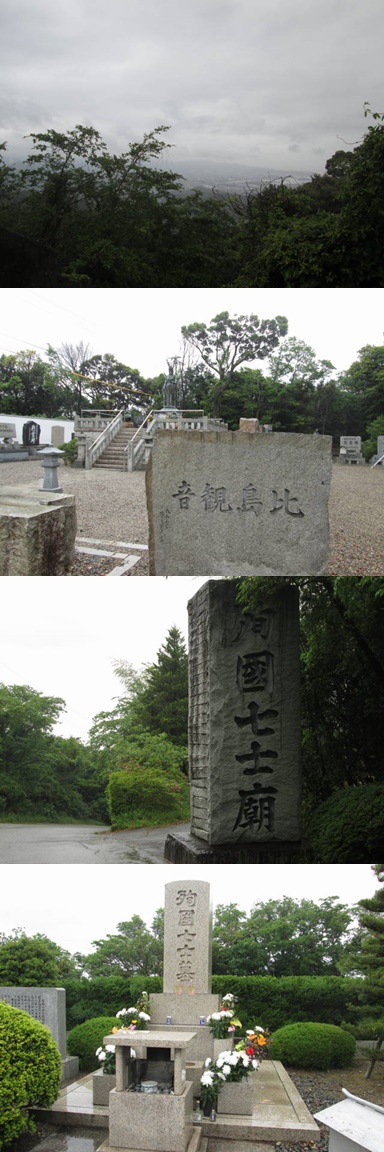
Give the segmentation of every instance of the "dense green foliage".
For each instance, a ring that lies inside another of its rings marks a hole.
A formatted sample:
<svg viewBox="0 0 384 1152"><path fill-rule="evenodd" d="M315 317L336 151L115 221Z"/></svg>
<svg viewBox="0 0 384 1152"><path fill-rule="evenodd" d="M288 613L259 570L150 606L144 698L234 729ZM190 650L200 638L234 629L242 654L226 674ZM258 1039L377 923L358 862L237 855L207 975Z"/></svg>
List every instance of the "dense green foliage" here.
<svg viewBox="0 0 384 1152"><path fill-rule="evenodd" d="M73 737L65 738L53 735L52 729L65 705L63 700L44 696L28 686L12 686L0 685L0 811L2 820L35 820L52 822L71 819L101 822L108 817L103 785L90 753L80 740Z"/></svg>
<svg viewBox="0 0 384 1152"><path fill-rule="evenodd" d="M186 779L181 773L172 775L169 770L163 772L159 769L151 768L143 761L136 767L127 767L111 773L107 789L111 825L113 830L119 829L162 825L171 822L175 823L189 820L189 789Z"/></svg>
<svg viewBox="0 0 384 1152"><path fill-rule="evenodd" d="M279 184L267 183L236 195L185 193L181 176L159 166L169 145L164 138L168 126L157 127L120 155L109 155L100 134L93 127L78 125L64 134L53 130L32 134L33 149L20 169L0 163L0 224L4 253L1 283L8 287L32 285L110 287L380 287L384 284L382 184L384 165L384 117L365 106L365 115L374 119L359 144L350 151L339 150L326 162L325 173L295 187L282 179Z"/></svg>
<svg viewBox="0 0 384 1152"><path fill-rule="evenodd" d="M102 1045L104 1037L111 1033L113 1027L120 1027L120 1021L113 1016L104 1015L89 1019L71 1029L67 1036L67 1044L68 1054L79 1056L79 1067L81 1072L99 1068L99 1063L95 1054L98 1047Z"/></svg>
<svg viewBox="0 0 384 1152"><path fill-rule="evenodd" d="M382 850L384 842L384 783L380 784L366 784L334 792L328 799L320 805L312 816L309 825L309 833L314 853L314 860L323 863L364 863L377 857Z"/></svg>
<svg viewBox="0 0 384 1152"><path fill-rule="evenodd" d="M213 936L213 971L218 974L230 973L239 976L268 974L276 977L285 976L338 974L341 954L345 954L349 940L354 938L352 911L341 904L332 896L316 903L309 900L297 901L284 896L281 900L272 900L256 904L248 917L236 905L218 906L215 912Z"/></svg>
<svg viewBox="0 0 384 1152"><path fill-rule="evenodd" d="M56 986L64 979L75 972L76 968L70 954L43 936L27 937L25 933L15 933L9 938L0 937L0 983L4 986Z"/></svg>
<svg viewBox="0 0 384 1152"><path fill-rule="evenodd" d="M368 790L384 784L382 750L384 735L384 666L382 657L384 637L384 580L380 577L324 577L316 579L264 578L255 577L240 581L238 594L245 611L254 611L257 604L266 603L286 582L298 585L300 594L302 726L302 750L305 830L311 841L313 831L315 858L318 862L372 862L382 842L382 821L379 809L380 792ZM370 806L373 798L376 802L373 811ZM318 807L327 802L327 808Z"/></svg>
<svg viewBox="0 0 384 1152"><path fill-rule="evenodd" d="M347 1032L331 1024L312 1022L305 1022L285 1026L273 1033L272 1040L272 1050L273 1058L282 1061L288 1065L300 1068L327 1069L333 1067L348 1067L352 1062L356 1045L354 1038Z"/></svg>
<svg viewBox="0 0 384 1152"><path fill-rule="evenodd" d="M33 1019L26 1013L0 1002L0 1149L5 1148L24 1132L36 1130L28 1111L28 1107L49 1107L57 1098L61 1080L61 1060L59 1051L49 1032L48 1028Z"/></svg>
<svg viewBox="0 0 384 1152"><path fill-rule="evenodd" d="M111 964L111 975L98 977L95 963L91 979L84 977L65 981L66 995L67 1025L69 1029L91 1018L105 1014L112 1016L122 1008L134 1005L142 991L162 993L162 980L161 976L127 975L114 975ZM113 947L111 942L111 953Z"/></svg>
<svg viewBox="0 0 384 1152"><path fill-rule="evenodd" d="M278 978L271 976L234 977L212 976L212 991L223 995L230 990L237 997L236 1012L244 1029L251 1028L257 1023L266 1028L277 1029L285 1025L310 1019L340 1025L345 1020L351 1018L351 1013L358 1000L358 994L362 980L338 976L282 976Z"/></svg>
<svg viewBox="0 0 384 1152"><path fill-rule="evenodd" d="M117 933L93 942L94 952L81 958L83 967L92 978L106 975L132 977L137 974L145 976L162 972L163 930L163 913L161 909L156 915L149 931L140 916L136 915L128 922L122 922L117 925Z"/></svg>

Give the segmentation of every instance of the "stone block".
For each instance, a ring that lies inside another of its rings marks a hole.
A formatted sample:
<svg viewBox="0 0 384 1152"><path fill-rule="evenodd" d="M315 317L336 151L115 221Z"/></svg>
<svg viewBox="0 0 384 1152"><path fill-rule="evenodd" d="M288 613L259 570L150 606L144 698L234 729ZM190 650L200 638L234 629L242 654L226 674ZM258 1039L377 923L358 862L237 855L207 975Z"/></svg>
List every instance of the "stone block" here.
<svg viewBox="0 0 384 1152"><path fill-rule="evenodd" d="M109 1099L109 1139L111 1147L122 1148L129 1148L151 1152L186 1152L192 1131L193 1084L190 1080L185 1084L182 1094L178 1096L129 1092L119 1092L115 1088L111 1093Z"/></svg>
<svg viewBox="0 0 384 1152"><path fill-rule="evenodd" d="M242 1115L244 1116L252 1115L255 1104L255 1088L254 1075L251 1074L249 1078L242 1081L224 1083L219 1093L217 1107L218 1114Z"/></svg>
<svg viewBox="0 0 384 1152"><path fill-rule="evenodd" d="M221 1038L213 1037L213 1059L215 1062L222 1052L227 1052L233 1050L233 1035L231 1036L226 1036L225 1038Z"/></svg>
<svg viewBox="0 0 384 1152"><path fill-rule="evenodd" d="M199 1098L200 1094L200 1082L204 1069L204 1060L200 1061L187 1061L186 1066L186 1078L189 1083L190 1080L193 1084L193 1094L194 1098Z"/></svg>
<svg viewBox="0 0 384 1152"><path fill-rule="evenodd" d="M243 614L236 601L236 582L211 580L201 587L189 604L189 763L191 794L191 835L210 844L297 842L300 838L300 684L298 591L287 585L265 608L262 604L253 615Z"/></svg>
<svg viewBox="0 0 384 1152"><path fill-rule="evenodd" d="M239 423L239 430L245 432L254 433L259 430L259 420L256 418L240 418Z"/></svg>
<svg viewBox="0 0 384 1152"><path fill-rule="evenodd" d="M189 994L151 993L150 999L151 1011L151 1030L154 1025L168 1029L167 1020L170 1016L172 1026L181 1027L200 1027L200 1018L206 1020L207 1016L218 1010L219 998L217 994Z"/></svg>
<svg viewBox="0 0 384 1152"><path fill-rule="evenodd" d="M171 1039L173 1031L181 1033L188 1033L192 1027L197 1029L194 1037L190 1042L188 1046L188 1059L193 1061L204 1060L208 1057L213 1058L213 1037L209 1026L197 1026L193 1021L183 1025L178 1022L174 1025L166 1026ZM151 1020L151 1030L161 1030L165 1024L157 1024ZM217 1011L218 1007L218 996L208 998L215 1004L211 1011ZM181 1002L190 998L183 996L179 997L181 1008ZM193 1015L192 1011L192 1007L190 1004L188 1016ZM187 1011L183 1009L183 1014L187 1014Z"/></svg>
<svg viewBox="0 0 384 1152"><path fill-rule="evenodd" d="M51 442L54 447L59 447L64 444L65 438L65 430L63 426L59 425L52 425L51 430Z"/></svg>
<svg viewBox="0 0 384 1152"><path fill-rule="evenodd" d="M4 438L11 438L16 439L16 426L14 423L0 422L0 440Z"/></svg>
<svg viewBox="0 0 384 1152"><path fill-rule="evenodd" d="M146 475L147 499L149 518L150 575L209 575L222 577L249 575L320 575L326 571L329 537L328 504L331 470L331 438L287 433L256 435L244 432L165 432L156 436Z"/></svg>
<svg viewBox="0 0 384 1152"><path fill-rule="evenodd" d="M93 1074L92 1083L92 1088L93 1104L99 1106L109 1106L109 1094L116 1084L116 1074L104 1074L103 1069L100 1069Z"/></svg>
<svg viewBox="0 0 384 1152"><path fill-rule="evenodd" d="M71 569L74 557L76 530L75 496L41 490L37 491L28 485L15 487L0 486L0 575L9 576L19 576L40 575L44 576L67 575Z"/></svg>
<svg viewBox="0 0 384 1152"><path fill-rule="evenodd" d="M59 1049L63 1061L67 1061L66 1044L66 998L65 989L48 987L22 987L0 986L0 1000L25 1012L48 1028Z"/></svg>
<svg viewBox="0 0 384 1152"><path fill-rule="evenodd" d="M79 1071L79 1058L76 1056L66 1056L65 1059L62 1059L62 1078L61 1083L64 1084L71 1080L78 1075Z"/></svg>
<svg viewBox="0 0 384 1152"><path fill-rule="evenodd" d="M190 885L177 881L165 885L164 975L163 985L164 993L178 994L183 993L195 996L201 993L206 994L210 991L212 968L212 913L209 884L201 881L195 881ZM173 1011L166 1015L173 1015Z"/></svg>

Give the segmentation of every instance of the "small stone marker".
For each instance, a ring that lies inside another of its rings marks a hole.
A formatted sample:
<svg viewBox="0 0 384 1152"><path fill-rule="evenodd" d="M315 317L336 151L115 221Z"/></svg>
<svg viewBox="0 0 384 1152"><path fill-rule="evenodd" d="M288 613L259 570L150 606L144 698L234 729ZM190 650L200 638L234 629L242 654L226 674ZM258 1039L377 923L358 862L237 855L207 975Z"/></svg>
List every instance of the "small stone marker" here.
<svg viewBox="0 0 384 1152"><path fill-rule="evenodd" d="M63 489L59 486L57 470L63 456L63 452L52 446L47 446L46 448L39 451L38 456L42 457L41 462L44 469L43 481L41 486L41 490L62 493Z"/></svg>
<svg viewBox="0 0 384 1152"><path fill-rule="evenodd" d="M58 447L64 443L65 435L65 431L63 426L59 425L52 425L51 430L51 442L54 447Z"/></svg>
<svg viewBox="0 0 384 1152"><path fill-rule="evenodd" d="M253 433L259 430L259 420L256 418L240 418L239 423L239 430L245 432Z"/></svg>
<svg viewBox="0 0 384 1152"><path fill-rule="evenodd" d="M0 423L0 440L4 438L9 438L16 439L16 428L15 424L7 423Z"/></svg>
<svg viewBox="0 0 384 1152"><path fill-rule="evenodd" d="M377 454L380 459L384 454L384 435L378 437L377 442Z"/></svg>
<svg viewBox="0 0 384 1152"><path fill-rule="evenodd" d="M242 432L159 432L155 439L146 475L149 528L150 575L321 575L326 569L328 551L328 502L331 472L331 437L273 433L267 435Z"/></svg>

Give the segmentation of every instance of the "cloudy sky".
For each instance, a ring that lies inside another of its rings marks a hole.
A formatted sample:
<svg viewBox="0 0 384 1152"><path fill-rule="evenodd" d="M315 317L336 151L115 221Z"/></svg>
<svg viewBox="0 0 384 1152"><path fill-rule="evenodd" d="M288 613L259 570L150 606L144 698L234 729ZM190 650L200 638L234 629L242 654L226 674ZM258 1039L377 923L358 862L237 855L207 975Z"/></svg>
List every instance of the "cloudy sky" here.
<svg viewBox="0 0 384 1152"><path fill-rule="evenodd" d="M227 311L232 315L255 314L264 319L284 314L289 320L289 334L311 345L320 359L330 360L338 372L344 370L356 359L358 351L366 344L382 344L384 323L384 289L279 289L229 288L213 289L114 289L32 289L0 289L0 353L12 353L29 346L42 356L49 343L57 348L62 342L77 344L81 340L90 345L91 353L112 353L119 360L149 377L165 371L167 358L177 355L180 349L181 327L199 320L207 323L220 312Z"/></svg>
<svg viewBox="0 0 384 1152"><path fill-rule="evenodd" d="M187 641L187 602L204 582L206 578L155 577L149 592L147 577L117 582L112 595L101 598L97 579L84 576L79 597L75 581L62 578L44 580L33 576L28 586L29 611L22 597L20 579L7 580L6 593L6 612L2 612L0 662L0 684L25 684L44 695L64 698L67 710L54 730L63 737L71 735L86 739L92 720L97 713L114 707L114 698L125 693L113 670L113 660L127 660L137 671L147 663L152 663L170 628L176 624Z"/></svg>
<svg viewBox="0 0 384 1152"><path fill-rule="evenodd" d="M0 932L8 934L16 927L23 927L28 935L42 932L70 951L91 951L91 942L115 932L117 924L138 913L149 926L156 910L164 905L164 884L176 880L200 879L210 884L213 905L235 903L248 914L256 903L288 896L298 900L306 898L316 901L334 895L344 904L352 906L360 899L372 896L378 887L378 882L369 865L289 865L240 865L241 872L228 866L154 866L146 865L120 866L80 869L73 865L48 867L36 865L28 867L3 865L0 869L1 901Z"/></svg>
<svg viewBox="0 0 384 1152"><path fill-rule="evenodd" d="M63 132L79 123L96 127L112 150L119 151L160 124L172 127L167 139L175 146L165 165L181 171L183 160L238 162L282 171L322 171L327 158L340 148L358 143L368 125L363 116L363 102L370 102L372 110L382 112L382 39L384 16L382 0L294 0L195 0L189 6L175 0L76 0L3 0L1 81L3 110L0 125L1 137L8 140L9 158L22 154L24 134L52 129Z"/></svg>

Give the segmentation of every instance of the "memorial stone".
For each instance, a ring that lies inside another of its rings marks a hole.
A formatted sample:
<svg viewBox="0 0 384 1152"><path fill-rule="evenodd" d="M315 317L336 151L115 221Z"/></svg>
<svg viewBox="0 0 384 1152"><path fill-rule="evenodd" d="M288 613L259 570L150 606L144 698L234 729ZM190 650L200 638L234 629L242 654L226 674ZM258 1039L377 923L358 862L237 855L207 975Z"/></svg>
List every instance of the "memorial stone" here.
<svg viewBox="0 0 384 1152"><path fill-rule="evenodd" d="M259 430L259 422L257 418L240 418L239 423L239 430L245 432L253 433Z"/></svg>
<svg viewBox="0 0 384 1152"><path fill-rule="evenodd" d="M378 437L377 442L377 453L379 460L384 454L384 435Z"/></svg>
<svg viewBox="0 0 384 1152"><path fill-rule="evenodd" d="M5 438L6 439L10 438L12 439L16 439L16 428L15 424L8 423L0 423L0 440Z"/></svg>
<svg viewBox="0 0 384 1152"><path fill-rule="evenodd" d="M349 463L362 464L364 463L364 458L361 452L361 436L342 436L340 439L340 461L345 464Z"/></svg>
<svg viewBox="0 0 384 1152"><path fill-rule="evenodd" d="M23 439L23 444L27 446L37 446L40 441L41 426L35 421L32 420L27 422L23 425L22 435Z"/></svg>
<svg viewBox="0 0 384 1152"><path fill-rule="evenodd" d="M243 613L236 600L236 582L209 580L189 602L189 765L191 800L191 838L167 837L164 857L174 862L199 860L199 850L212 845L212 854L203 862L226 862L225 853L229 853L229 861L257 860L260 847L266 850L266 859L274 859L273 852L287 850L290 854L300 843L300 811L301 789L300 748L301 741L298 590L287 585L265 606L261 605L255 614Z"/></svg>
<svg viewBox="0 0 384 1152"><path fill-rule="evenodd" d="M72 567L75 553L76 521L75 499L73 495L47 491L36 491L29 485L21 486L0 486L0 576L40 576L67 575Z"/></svg>
<svg viewBox="0 0 384 1152"><path fill-rule="evenodd" d="M78 1057L68 1057L66 1049L66 994L64 988L42 987L24 987L0 986L0 1000L15 1008L22 1010L48 1028L59 1050L62 1062L63 1080L77 1074L79 1065Z"/></svg>
<svg viewBox="0 0 384 1152"><path fill-rule="evenodd" d="M158 432L147 469L146 480L149 523L150 575L321 575L326 569L329 539L328 502L331 471L331 438L287 433L256 434L244 432Z"/></svg>
<svg viewBox="0 0 384 1152"><path fill-rule="evenodd" d="M52 425L51 430L51 442L54 447L58 447L64 443L65 436L65 432L63 426L59 425Z"/></svg>

